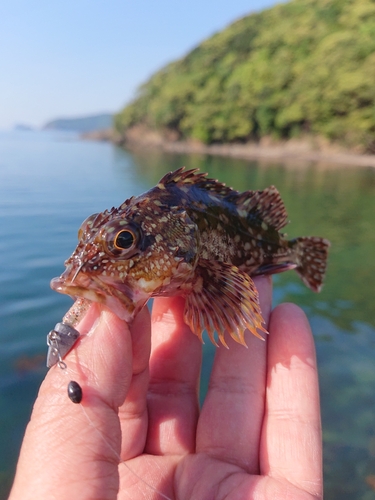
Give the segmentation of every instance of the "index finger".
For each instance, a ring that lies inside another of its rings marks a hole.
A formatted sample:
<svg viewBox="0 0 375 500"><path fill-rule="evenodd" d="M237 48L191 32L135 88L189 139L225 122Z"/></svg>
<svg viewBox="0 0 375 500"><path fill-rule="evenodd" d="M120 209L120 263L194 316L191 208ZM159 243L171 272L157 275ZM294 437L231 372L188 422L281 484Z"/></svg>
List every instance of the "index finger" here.
<svg viewBox="0 0 375 500"><path fill-rule="evenodd" d="M78 329L85 332L92 325L92 333L82 336L78 344L65 358L67 370L60 370L57 366L51 368L41 386L23 442L11 499L58 498L89 498L93 499L110 498L107 491L112 491L115 499L119 484L118 465L120 453L121 433L117 410L125 398L132 375L132 344L129 330L126 324L110 311L93 303ZM67 393L67 386L70 380L75 380L81 385L83 392L82 404L76 405L69 400Z"/></svg>

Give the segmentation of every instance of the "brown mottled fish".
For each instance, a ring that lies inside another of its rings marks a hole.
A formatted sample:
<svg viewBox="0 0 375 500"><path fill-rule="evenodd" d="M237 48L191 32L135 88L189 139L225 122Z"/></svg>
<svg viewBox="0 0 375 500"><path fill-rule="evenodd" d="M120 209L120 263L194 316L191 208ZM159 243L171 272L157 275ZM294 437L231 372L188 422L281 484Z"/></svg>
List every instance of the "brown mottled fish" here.
<svg viewBox="0 0 375 500"><path fill-rule="evenodd" d="M181 168L174 172L166 174L157 185L142 195L128 199L118 208L92 215L83 222L78 233L79 244L65 264L67 269L61 276L52 280L51 285L54 290L75 297L82 297L105 304L123 319L130 322L150 297L180 295L186 298L184 320L198 337L202 338L202 331L206 329L212 342L216 343L214 336L215 330L222 344L226 346L224 335L226 330L238 343L245 344L244 333L246 329L259 337L257 330L265 332L256 289L251 276L277 273L294 268L307 286L315 291L320 291L325 273L329 241L316 237L302 237L288 241L280 231L287 223L287 213L277 189L272 186L262 191L238 192L194 169L186 171Z"/></svg>

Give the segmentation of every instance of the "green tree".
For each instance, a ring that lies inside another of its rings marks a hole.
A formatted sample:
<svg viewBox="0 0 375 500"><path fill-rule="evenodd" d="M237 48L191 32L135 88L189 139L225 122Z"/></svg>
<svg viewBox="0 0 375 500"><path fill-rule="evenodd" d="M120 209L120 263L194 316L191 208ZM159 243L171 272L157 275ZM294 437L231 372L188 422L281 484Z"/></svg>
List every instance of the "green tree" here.
<svg viewBox="0 0 375 500"><path fill-rule="evenodd" d="M266 135L282 138L288 138L306 132L323 135L329 139L375 152L375 0L295 0L243 18L206 40L182 59L170 64L155 74L140 88L136 99L115 116L115 127L122 137L130 127L140 124L162 132L170 130L183 139L195 138L205 143L257 140Z"/></svg>

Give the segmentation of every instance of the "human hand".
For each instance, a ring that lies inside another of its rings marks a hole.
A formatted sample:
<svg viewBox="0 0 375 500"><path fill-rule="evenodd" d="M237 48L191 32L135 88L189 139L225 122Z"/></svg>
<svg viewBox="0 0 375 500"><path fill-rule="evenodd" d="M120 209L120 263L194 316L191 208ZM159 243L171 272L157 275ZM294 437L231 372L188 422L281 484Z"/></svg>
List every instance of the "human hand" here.
<svg viewBox="0 0 375 500"><path fill-rule="evenodd" d="M182 320L184 301L179 298L155 299L151 320L147 308L143 309L130 328L109 310L93 305L79 327L81 333L92 329L66 357L67 375L56 367L49 371L41 387L23 443L13 489L9 500L77 499L82 500L126 499L225 500L275 499L314 500L322 497L321 438L318 382L313 339L306 317L296 305L282 304L271 311L271 283L269 278L260 277L255 279L260 295L262 312L270 334L265 342L247 334L248 350L227 336L229 349L217 348L208 392L201 411L198 404L198 385L201 362L201 344ZM81 405L74 405L67 397L67 384L71 379L79 382L84 391Z"/></svg>

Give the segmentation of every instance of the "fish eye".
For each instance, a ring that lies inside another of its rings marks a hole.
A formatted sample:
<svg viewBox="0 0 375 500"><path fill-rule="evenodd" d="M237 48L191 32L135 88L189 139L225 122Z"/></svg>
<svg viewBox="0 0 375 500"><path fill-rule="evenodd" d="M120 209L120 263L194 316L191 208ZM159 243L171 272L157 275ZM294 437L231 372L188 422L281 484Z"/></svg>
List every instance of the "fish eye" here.
<svg viewBox="0 0 375 500"><path fill-rule="evenodd" d="M131 248L135 241L135 236L133 232L127 229L126 229L119 231L116 235L114 239L114 246L115 248L120 250L127 249Z"/></svg>
<svg viewBox="0 0 375 500"><path fill-rule="evenodd" d="M142 235L139 227L133 223L117 219L109 222L103 226L98 234L98 239L101 243L105 252L112 256L124 258L129 258L130 255L134 255L138 251L138 247L142 240Z"/></svg>

